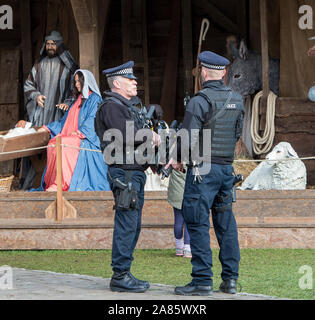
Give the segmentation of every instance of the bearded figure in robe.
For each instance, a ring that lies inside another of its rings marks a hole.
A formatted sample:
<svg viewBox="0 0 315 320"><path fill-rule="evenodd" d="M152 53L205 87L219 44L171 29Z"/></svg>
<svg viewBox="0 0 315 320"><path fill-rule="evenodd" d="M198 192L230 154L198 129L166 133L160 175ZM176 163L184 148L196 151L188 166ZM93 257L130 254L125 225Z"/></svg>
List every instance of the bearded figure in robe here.
<svg viewBox="0 0 315 320"><path fill-rule="evenodd" d="M64 113L64 109L67 109L66 105L68 100L71 95L71 83L74 72L78 69L77 65L69 51L65 49L62 37L60 33L56 31L52 31L50 35L45 38L45 42L40 53L40 57L33 67L24 85L24 89L28 121L32 122L33 126L41 126L61 119Z"/></svg>

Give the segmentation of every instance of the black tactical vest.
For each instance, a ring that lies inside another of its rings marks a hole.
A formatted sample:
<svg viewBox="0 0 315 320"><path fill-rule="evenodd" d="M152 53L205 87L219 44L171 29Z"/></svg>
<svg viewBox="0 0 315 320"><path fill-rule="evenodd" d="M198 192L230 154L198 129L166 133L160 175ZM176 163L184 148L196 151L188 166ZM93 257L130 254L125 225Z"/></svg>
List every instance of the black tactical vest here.
<svg viewBox="0 0 315 320"><path fill-rule="evenodd" d="M132 120L134 120L134 125L137 130L142 129L145 123L145 116L141 112L134 101L130 101L128 104L117 97L107 95L103 102L99 105L98 110L96 113L95 122L95 130L99 138L102 152L112 141L104 141L103 138L104 133L107 129L102 121L100 121L99 115L103 106L107 104L113 102L125 106L128 110L130 114ZM130 165L126 163L126 151L124 148L123 160L123 164L119 165L120 168L131 170L139 170L144 171L147 167L136 163ZM113 150L112 157L116 156L115 155ZM122 118L121 121L125 121Z"/></svg>
<svg viewBox="0 0 315 320"><path fill-rule="evenodd" d="M211 157L221 157L233 159L235 150L236 143L240 137L242 132L241 131L244 113L243 101L241 96L231 91L223 90L214 90L210 88L205 88L196 94L207 100L212 110L212 117L204 124L203 129L211 129Z"/></svg>
<svg viewBox="0 0 315 320"><path fill-rule="evenodd" d="M145 119L144 115L140 112L140 110L137 106L133 105L132 104L128 105L122 102L119 98L111 96L107 96L99 106L97 112L96 111L95 124L95 130L101 142L103 140L102 137L106 129L103 124L99 121L99 113L103 105L110 102L114 102L121 105L125 105L128 109L130 113L132 120L134 121L135 127L138 130L143 128L145 124Z"/></svg>

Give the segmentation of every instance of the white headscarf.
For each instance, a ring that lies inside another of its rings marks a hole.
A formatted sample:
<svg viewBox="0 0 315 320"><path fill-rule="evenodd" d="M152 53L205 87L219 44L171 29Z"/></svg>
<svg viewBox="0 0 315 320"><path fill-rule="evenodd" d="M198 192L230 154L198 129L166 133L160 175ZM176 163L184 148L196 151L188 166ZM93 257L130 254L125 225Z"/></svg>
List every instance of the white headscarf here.
<svg viewBox="0 0 315 320"><path fill-rule="evenodd" d="M101 97L101 94L98 87L97 83L94 77L93 73L88 70L82 69L78 69L77 71L76 69L74 76L80 71L83 74L84 78L84 85L82 91L82 97L86 99L89 97L89 92L90 90L97 94Z"/></svg>

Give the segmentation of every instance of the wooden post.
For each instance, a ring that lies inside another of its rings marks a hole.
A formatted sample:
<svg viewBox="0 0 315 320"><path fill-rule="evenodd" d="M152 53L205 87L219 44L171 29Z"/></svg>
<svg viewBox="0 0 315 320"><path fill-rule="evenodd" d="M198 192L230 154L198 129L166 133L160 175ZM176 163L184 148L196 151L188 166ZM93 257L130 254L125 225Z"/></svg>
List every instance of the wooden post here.
<svg viewBox="0 0 315 320"><path fill-rule="evenodd" d="M147 38L147 19L146 4L147 0L136 0L132 1L128 0L121 0L121 21L122 41L123 61L131 60L135 60L134 71L138 79L138 97L141 98L146 106L150 103L149 73L148 49Z"/></svg>
<svg viewBox="0 0 315 320"><path fill-rule="evenodd" d="M266 114L267 108L267 101L270 89L269 82L269 50L268 39L267 8L267 4L266 0L260 0L260 15L261 37L261 45L262 67L262 83L263 95L261 99L260 110L260 114L262 120ZM263 131L265 126L264 121L260 120L260 130Z"/></svg>
<svg viewBox="0 0 315 320"><path fill-rule="evenodd" d="M20 6L21 26L21 45L22 49L23 71L23 84L26 79L32 67L32 51L31 32L31 28L30 5L30 0L25 0L20 2Z"/></svg>
<svg viewBox="0 0 315 320"><path fill-rule="evenodd" d="M84 1L86 0L71 0L71 3L75 19L79 34L79 46L80 64L80 68L87 69L93 73L97 82L99 83L99 44L98 21L98 4L96 0Z"/></svg>
<svg viewBox="0 0 315 320"><path fill-rule="evenodd" d="M102 54L102 52L101 52L104 46L103 41L104 36L105 32L107 19L109 11L110 0L98 0L98 25L99 34L98 45L100 53L100 57Z"/></svg>
<svg viewBox="0 0 315 320"><path fill-rule="evenodd" d="M191 97L193 94L193 78L192 74L193 64L193 59L192 36L192 30L191 7L191 0L181 0L182 26L182 38L183 46L182 50L183 54L184 76L184 84L185 96L187 92Z"/></svg>
<svg viewBox="0 0 315 320"><path fill-rule="evenodd" d="M260 0L260 11L261 33L261 40L262 62L262 75L263 91L263 95L265 99L268 96L270 88L269 85L269 54L268 35L267 14L267 5L266 0Z"/></svg>
<svg viewBox="0 0 315 320"><path fill-rule="evenodd" d="M177 85L177 78L178 56L179 37L180 21L180 2L176 0L172 0L172 13L171 28L169 38L168 48L167 53L167 59L165 64L163 80L161 98L160 104L164 112L164 116L165 120L169 123L174 120L175 116L176 93Z"/></svg>
<svg viewBox="0 0 315 320"><path fill-rule="evenodd" d="M63 215L63 200L62 181L62 155L61 138L59 135L56 139L56 161L57 181L57 215L56 220L58 221L62 221Z"/></svg>
<svg viewBox="0 0 315 320"><path fill-rule="evenodd" d="M143 48L143 53L144 73L144 91L145 89L144 95L145 99L145 103L147 106L150 102L149 85L149 64L148 53L147 32L147 14L146 7L147 9L146 0L142 0L142 9L141 7L142 14L143 20L142 18L143 24L142 22Z"/></svg>
<svg viewBox="0 0 315 320"><path fill-rule="evenodd" d="M62 153L61 138L59 135L56 139L56 164L57 186L57 199L50 204L45 211L45 215L46 219L51 219L61 223L63 219L77 219L77 211L73 205L70 204L68 200L63 197L62 178Z"/></svg>

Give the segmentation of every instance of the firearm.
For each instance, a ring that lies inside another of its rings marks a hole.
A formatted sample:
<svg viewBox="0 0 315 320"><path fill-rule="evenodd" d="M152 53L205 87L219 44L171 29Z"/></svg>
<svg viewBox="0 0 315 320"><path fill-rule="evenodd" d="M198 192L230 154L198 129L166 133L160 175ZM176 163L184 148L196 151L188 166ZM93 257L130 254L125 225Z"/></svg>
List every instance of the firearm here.
<svg viewBox="0 0 315 320"><path fill-rule="evenodd" d="M161 179L164 180L164 179L169 177L173 169L172 165L171 167L170 165L168 169L165 169L166 166L170 158L170 154L175 150L173 149L177 146L177 142L175 142L171 147L169 144L169 138L167 138L166 145L166 164L164 165L158 165L157 173L162 175ZM181 128L182 126L183 125L176 120L173 120L169 128L174 129L177 133ZM190 97L188 93L187 91L183 100L184 110L185 110L191 98Z"/></svg>
<svg viewBox="0 0 315 320"><path fill-rule="evenodd" d="M149 110L150 111L146 111L146 108L142 108L141 111L144 117L145 123L143 127L143 128L147 128L152 129L154 126L154 122L155 108L156 110L155 106L151 106Z"/></svg>
<svg viewBox="0 0 315 320"><path fill-rule="evenodd" d="M180 130L181 126L177 120L173 120L169 128L165 121L161 119L162 115L161 115L153 104L147 112L145 107L141 109L141 114L145 121L143 128L147 128L152 130L159 134L160 131L170 129L175 130L176 132ZM171 165L166 171L165 167L169 160L171 154L176 146L176 142L170 147L170 141L169 137L166 137L166 164L162 165L159 164L159 156L160 155L156 154L156 165L150 165L153 171L162 176L161 178L162 180L168 177L173 169ZM184 101L185 108L190 98L187 94Z"/></svg>
<svg viewBox="0 0 315 320"><path fill-rule="evenodd" d="M171 173L173 169L172 165L171 167L170 165L168 169L165 169L166 165L170 158L170 154L172 154L174 150L174 149L177 145L177 144L176 140L172 146L170 146L169 136L168 138L167 136L166 145L166 164L162 165L159 165L157 170L157 174L161 174L161 178L163 181L166 177L167 179ZM173 120L169 128L175 130L176 132L180 130L181 126L181 124L179 124L177 120Z"/></svg>
<svg viewBox="0 0 315 320"><path fill-rule="evenodd" d="M137 198L137 192L133 187L131 182L125 183L124 183L117 178L113 180L114 195L115 201L115 203L113 209L126 210L134 209L138 209L139 207L138 201Z"/></svg>
<svg viewBox="0 0 315 320"><path fill-rule="evenodd" d="M236 184L237 184L242 181L244 180L243 175L239 174L238 175L234 175L234 181L232 191L232 202L236 203L235 202L237 201L236 192Z"/></svg>

